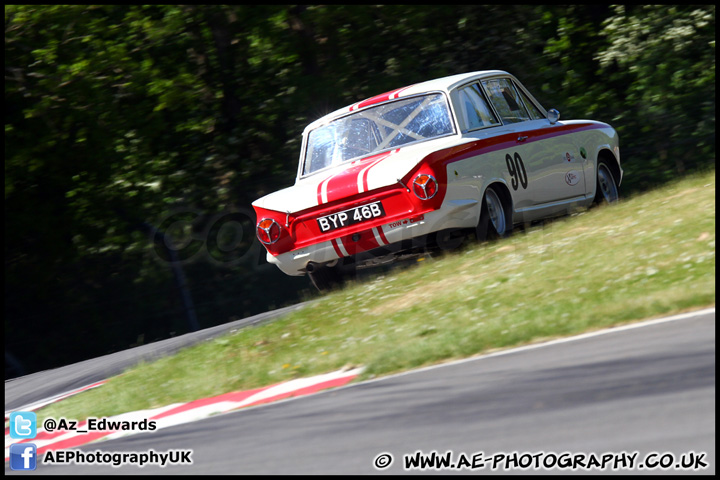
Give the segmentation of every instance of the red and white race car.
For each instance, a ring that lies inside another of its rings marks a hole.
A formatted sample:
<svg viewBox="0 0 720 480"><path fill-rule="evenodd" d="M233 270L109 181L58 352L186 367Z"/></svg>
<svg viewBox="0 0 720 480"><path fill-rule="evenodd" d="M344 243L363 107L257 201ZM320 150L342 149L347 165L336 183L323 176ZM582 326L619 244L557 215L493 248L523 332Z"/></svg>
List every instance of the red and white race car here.
<svg viewBox="0 0 720 480"><path fill-rule="evenodd" d="M617 132L608 124L587 120L560 121L557 110L546 111L513 75L502 71L482 71L437 79L385 93L340 109L308 125L304 131L296 184L252 202L257 215L257 236L267 249L267 259L289 275L308 275L320 291L329 288L360 267L381 264L425 249L449 247L469 231L480 240L508 235L513 226L563 214L599 202L615 203L622 176Z"/></svg>

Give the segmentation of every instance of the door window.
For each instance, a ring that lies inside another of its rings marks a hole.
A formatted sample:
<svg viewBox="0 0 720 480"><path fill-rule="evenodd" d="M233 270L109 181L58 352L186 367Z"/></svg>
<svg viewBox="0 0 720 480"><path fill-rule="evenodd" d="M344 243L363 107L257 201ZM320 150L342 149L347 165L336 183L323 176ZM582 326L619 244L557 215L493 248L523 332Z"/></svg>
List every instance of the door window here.
<svg viewBox="0 0 720 480"><path fill-rule="evenodd" d="M509 79L490 79L482 82L494 107L502 119L504 123L515 123L531 120L517 92Z"/></svg>
<svg viewBox="0 0 720 480"><path fill-rule="evenodd" d="M467 131L474 130L488 126L499 125L499 123L485 99L477 83L459 90L461 112L465 120Z"/></svg>

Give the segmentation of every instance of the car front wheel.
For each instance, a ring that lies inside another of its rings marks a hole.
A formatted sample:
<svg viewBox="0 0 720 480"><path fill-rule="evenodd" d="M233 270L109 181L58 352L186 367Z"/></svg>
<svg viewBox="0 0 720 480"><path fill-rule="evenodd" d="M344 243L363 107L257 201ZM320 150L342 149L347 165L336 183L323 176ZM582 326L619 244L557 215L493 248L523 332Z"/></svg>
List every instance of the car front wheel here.
<svg viewBox="0 0 720 480"><path fill-rule="evenodd" d="M609 167L603 162L598 163L597 180L597 186L596 195L594 201L595 205L603 203L608 204L612 204L617 202L619 198L618 188L613 175Z"/></svg>

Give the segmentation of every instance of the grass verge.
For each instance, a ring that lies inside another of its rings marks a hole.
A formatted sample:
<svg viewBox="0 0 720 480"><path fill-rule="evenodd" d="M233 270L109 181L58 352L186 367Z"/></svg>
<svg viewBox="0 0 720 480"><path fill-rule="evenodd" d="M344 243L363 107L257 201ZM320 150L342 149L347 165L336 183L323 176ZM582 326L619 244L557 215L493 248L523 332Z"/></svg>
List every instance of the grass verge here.
<svg viewBox="0 0 720 480"><path fill-rule="evenodd" d="M100 387L47 407L37 413L40 421L46 417L83 419L89 416L107 416L274 384L294 378L329 372L348 366L365 366L364 378L389 374L426 365L480 354L495 350L713 305L715 301L715 171L683 179L666 187L624 201L611 207L601 207L519 233L498 243L477 245L441 258L418 262L418 266L388 274L331 294L273 323L245 329L186 349L170 357L137 366Z"/></svg>

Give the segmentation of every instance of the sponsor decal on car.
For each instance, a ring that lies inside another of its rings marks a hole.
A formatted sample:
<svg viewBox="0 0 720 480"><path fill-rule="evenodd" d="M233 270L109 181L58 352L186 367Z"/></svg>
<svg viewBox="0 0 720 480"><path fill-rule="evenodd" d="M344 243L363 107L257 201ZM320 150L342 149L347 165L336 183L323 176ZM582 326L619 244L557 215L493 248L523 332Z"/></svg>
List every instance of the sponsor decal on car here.
<svg viewBox="0 0 720 480"><path fill-rule="evenodd" d="M568 185L573 186L577 185L580 179L580 173L574 170L572 170L566 173L565 180Z"/></svg>
<svg viewBox="0 0 720 480"><path fill-rule="evenodd" d="M424 220L426 216L421 215L419 216L410 218L388 224L388 228L392 229L397 228L403 226L411 225Z"/></svg>

